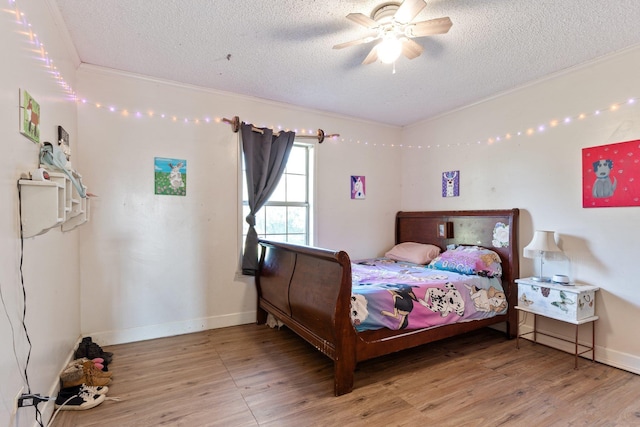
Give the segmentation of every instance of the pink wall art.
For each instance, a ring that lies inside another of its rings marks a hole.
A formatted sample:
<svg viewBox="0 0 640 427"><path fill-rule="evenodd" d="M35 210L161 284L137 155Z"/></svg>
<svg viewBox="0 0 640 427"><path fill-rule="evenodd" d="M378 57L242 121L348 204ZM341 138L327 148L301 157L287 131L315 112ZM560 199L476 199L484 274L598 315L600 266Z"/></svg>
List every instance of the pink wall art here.
<svg viewBox="0 0 640 427"><path fill-rule="evenodd" d="M640 206L640 139L618 143L582 149L583 204L583 208Z"/></svg>

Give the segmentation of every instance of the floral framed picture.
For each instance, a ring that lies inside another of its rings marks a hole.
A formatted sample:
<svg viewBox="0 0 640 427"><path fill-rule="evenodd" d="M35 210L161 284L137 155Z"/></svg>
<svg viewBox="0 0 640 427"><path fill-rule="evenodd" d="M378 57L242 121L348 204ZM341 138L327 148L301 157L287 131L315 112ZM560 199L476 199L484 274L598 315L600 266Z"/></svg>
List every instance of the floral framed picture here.
<svg viewBox="0 0 640 427"><path fill-rule="evenodd" d="M40 105L25 89L19 90L20 105L19 109L20 123L20 132L35 143L40 143Z"/></svg>
<svg viewBox="0 0 640 427"><path fill-rule="evenodd" d="M582 149L582 166L583 208L640 206L640 140L634 140L625 142L587 148Z"/></svg>
<svg viewBox="0 0 640 427"><path fill-rule="evenodd" d="M187 160L157 157L154 159L155 177L155 194L160 195L169 195L186 196L187 180Z"/></svg>

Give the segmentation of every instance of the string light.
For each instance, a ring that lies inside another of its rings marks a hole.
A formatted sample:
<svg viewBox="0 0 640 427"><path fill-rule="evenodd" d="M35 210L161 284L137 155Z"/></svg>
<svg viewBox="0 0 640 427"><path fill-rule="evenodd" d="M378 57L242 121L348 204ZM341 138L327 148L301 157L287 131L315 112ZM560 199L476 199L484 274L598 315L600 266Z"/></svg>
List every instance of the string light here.
<svg viewBox="0 0 640 427"><path fill-rule="evenodd" d="M69 95L73 101L82 106L93 106L98 109L106 108L101 102L91 102L85 98L79 98L71 86L66 81L54 63L44 45L34 30L25 13L18 10L15 0L8 1L14 9L7 11L15 15L17 24L24 28L19 32L25 35L30 43L35 47L34 51L43 62L48 72ZM485 140L488 146L504 140L510 141L515 138L525 135L529 137L547 131L547 125L542 124L535 127L530 127L525 130L520 130L475 141L477 145L482 145ZM617 112L623 105L633 106L637 105L637 97L630 97L626 101L612 103L606 108L596 110L590 114L583 112L573 116L567 116L561 121L566 125L583 120L590 116L600 116L604 111ZM332 137L333 142L353 143L376 147L378 146L396 148L416 148L412 145L394 144L378 144L365 141L341 138ZM137 110L133 115L137 120L146 118L153 119L163 119L170 117L173 122L178 122L177 116L164 113L156 114L153 110L149 110L146 115ZM208 115L203 117L185 118L181 122L188 124L214 123L228 125L219 117L212 118ZM126 118L130 116L128 109L115 106L108 106L108 111L114 113L119 111L121 116ZM557 119L553 119L548 122L549 128L556 128L561 122ZM307 133L313 135L315 131L302 129L301 134ZM278 124L277 128L280 132L284 128ZM431 149L433 145L427 145L423 148ZM434 148L440 148L441 144L436 144ZM422 144L416 147L422 149ZM455 145L460 146L460 141ZM451 148L451 143L446 145ZM470 141L465 145L471 145ZM273 125L269 128L275 129Z"/></svg>

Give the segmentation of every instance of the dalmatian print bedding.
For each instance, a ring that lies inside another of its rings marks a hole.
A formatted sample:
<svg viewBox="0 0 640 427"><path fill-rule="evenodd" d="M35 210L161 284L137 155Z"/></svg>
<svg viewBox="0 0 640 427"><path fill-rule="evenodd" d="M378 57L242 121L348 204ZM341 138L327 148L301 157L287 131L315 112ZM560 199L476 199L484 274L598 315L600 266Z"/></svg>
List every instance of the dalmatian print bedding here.
<svg viewBox="0 0 640 427"><path fill-rule="evenodd" d="M484 318L506 313L507 307L506 299L500 278L492 278L431 269L421 265L391 260L387 258L378 258L352 262L352 279L351 318L356 330L360 331L384 328L395 329L416 329Z"/></svg>

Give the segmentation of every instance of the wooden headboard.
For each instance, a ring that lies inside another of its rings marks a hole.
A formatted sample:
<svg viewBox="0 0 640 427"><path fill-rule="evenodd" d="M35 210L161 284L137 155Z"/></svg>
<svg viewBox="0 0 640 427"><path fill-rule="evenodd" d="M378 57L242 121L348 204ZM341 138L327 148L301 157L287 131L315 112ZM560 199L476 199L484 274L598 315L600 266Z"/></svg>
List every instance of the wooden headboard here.
<svg viewBox="0 0 640 427"><path fill-rule="evenodd" d="M519 278L519 260L518 225L519 209L512 209L508 210L487 210L398 212L396 216L396 223L395 234L397 243L410 241L437 245L444 251L449 244L477 245L485 247L493 250L501 256L503 270L503 282L507 291L513 287L515 279ZM508 226L508 246L496 247L493 242L494 238L494 230L499 222ZM512 291L508 302L513 306L517 305L517 294ZM440 237L441 224L451 233L449 237Z"/></svg>

